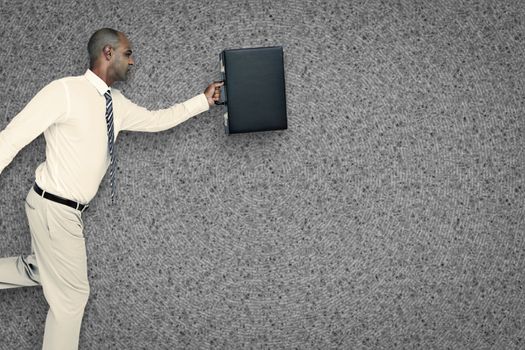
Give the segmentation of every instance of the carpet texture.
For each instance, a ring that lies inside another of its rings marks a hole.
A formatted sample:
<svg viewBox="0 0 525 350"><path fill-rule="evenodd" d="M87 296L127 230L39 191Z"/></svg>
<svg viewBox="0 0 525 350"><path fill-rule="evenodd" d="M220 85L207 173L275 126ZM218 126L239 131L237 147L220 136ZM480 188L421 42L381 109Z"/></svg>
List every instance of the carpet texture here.
<svg viewBox="0 0 525 350"><path fill-rule="evenodd" d="M525 5L520 1L366 1L189 1L167 2L148 0L82 2L5 0L0 5L0 129L4 128L37 92L54 78L83 74L87 67L86 41L97 28L109 26L127 33L133 44L136 62L130 81L118 86L129 99L150 109L164 108L202 92L208 83L219 78L218 56L222 49L281 45L284 49L289 130L226 136L222 124L223 107L216 107L168 131L157 133L124 133L119 136L118 207L110 206L110 188L107 176L84 218L91 292L81 331L80 349L525 349L525 176L524 61ZM31 243L22 203L33 181L35 167L44 160L44 140L41 136L21 151L0 176L0 257L29 253ZM0 349L40 349L47 306L40 287L0 291Z"/></svg>

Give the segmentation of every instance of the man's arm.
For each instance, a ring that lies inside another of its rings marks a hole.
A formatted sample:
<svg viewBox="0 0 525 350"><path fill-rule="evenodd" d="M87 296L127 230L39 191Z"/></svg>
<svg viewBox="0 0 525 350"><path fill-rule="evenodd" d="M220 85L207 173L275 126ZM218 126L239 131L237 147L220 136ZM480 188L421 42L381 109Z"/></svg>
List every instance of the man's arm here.
<svg viewBox="0 0 525 350"><path fill-rule="evenodd" d="M19 151L43 132L52 124L67 114L66 88L63 82L59 81L53 81L38 92L35 96L24 108L20 113L16 115L3 131L0 132L0 173L9 164Z"/></svg>
<svg viewBox="0 0 525 350"><path fill-rule="evenodd" d="M213 83L208 86L204 93L196 96L184 102L177 104L170 108L154 111L150 111L143 107L138 106L117 91L113 95L120 94L119 99L122 103L121 107L123 115L122 123L120 127L121 130L155 132L169 129L179 124L196 115L208 110L220 97L219 88L224 84L223 83Z"/></svg>

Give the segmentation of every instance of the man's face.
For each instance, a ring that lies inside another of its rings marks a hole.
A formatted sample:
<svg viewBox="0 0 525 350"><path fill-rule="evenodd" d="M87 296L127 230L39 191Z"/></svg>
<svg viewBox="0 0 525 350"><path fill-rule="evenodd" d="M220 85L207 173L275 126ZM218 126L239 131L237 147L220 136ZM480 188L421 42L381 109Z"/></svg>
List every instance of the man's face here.
<svg viewBox="0 0 525 350"><path fill-rule="evenodd" d="M132 54L131 45L129 41L124 34L120 34L119 45L115 48L113 48L113 53L110 68L115 81L124 81L127 79L130 66L134 64L134 60L131 56Z"/></svg>

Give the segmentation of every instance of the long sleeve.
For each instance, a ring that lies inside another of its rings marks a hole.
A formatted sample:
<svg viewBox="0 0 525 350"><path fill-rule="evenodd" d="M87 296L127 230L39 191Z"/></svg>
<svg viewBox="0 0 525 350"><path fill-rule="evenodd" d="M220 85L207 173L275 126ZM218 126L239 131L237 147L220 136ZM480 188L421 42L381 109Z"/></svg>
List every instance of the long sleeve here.
<svg viewBox="0 0 525 350"><path fill-rule="evenodd" d="M121 116L119 128L121 130L155 132L169 129L179 124L196 115L208 110L209 106L206 98L204 94L198 95L184 102L175 105L170 108L153 111L150 111L143 107L141 107L132 102L124 96L117 90L113 90L114 102L118 100L118 105L114 103L116 112ZM116 111L117 105L120 110Z"/></svg>
<svg viewBox="0 0 525 350"><path fill-rule="evenodd" d="M57 80L52 82L39 91L20 113L16 115L3 131L0 132L0 173L9 164L19 151L67 113L67 93L62 81Z"/></svg>

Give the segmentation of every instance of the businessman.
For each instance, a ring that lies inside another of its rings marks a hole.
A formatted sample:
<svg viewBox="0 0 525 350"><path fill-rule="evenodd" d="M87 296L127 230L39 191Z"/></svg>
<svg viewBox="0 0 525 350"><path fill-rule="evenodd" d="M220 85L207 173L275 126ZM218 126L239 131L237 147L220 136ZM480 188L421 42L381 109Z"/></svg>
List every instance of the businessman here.
<svg viewBox="0 0 525 350"><path fill-rule="evenodd" d="M111 187L111 198L115 203L117 190L116 164L118 160L115 141L119 132L124 130L154 132L169 129L196 115L208 110L220 97L220 83L211 83L203 93L170 108L154 111L150 111L131 102L118 90L111 87L115 82L126 80L130 68L134 63L131 44L125 34L109 28L104 28L95 32L88 41L89 68L83 75L58 79L45 86L9 124L0 134L0 174L21 149L43 132L46 143L46 160L36 168L35 181L26 198L25 207L31 235L32 255L0 258L0 289L28 286L41 286L49 308L46 320L43 344L43 350L62 350L77 349L82 318L89 294L89 289L82 215L95 195L108 168L108 176Z"/></svg>

